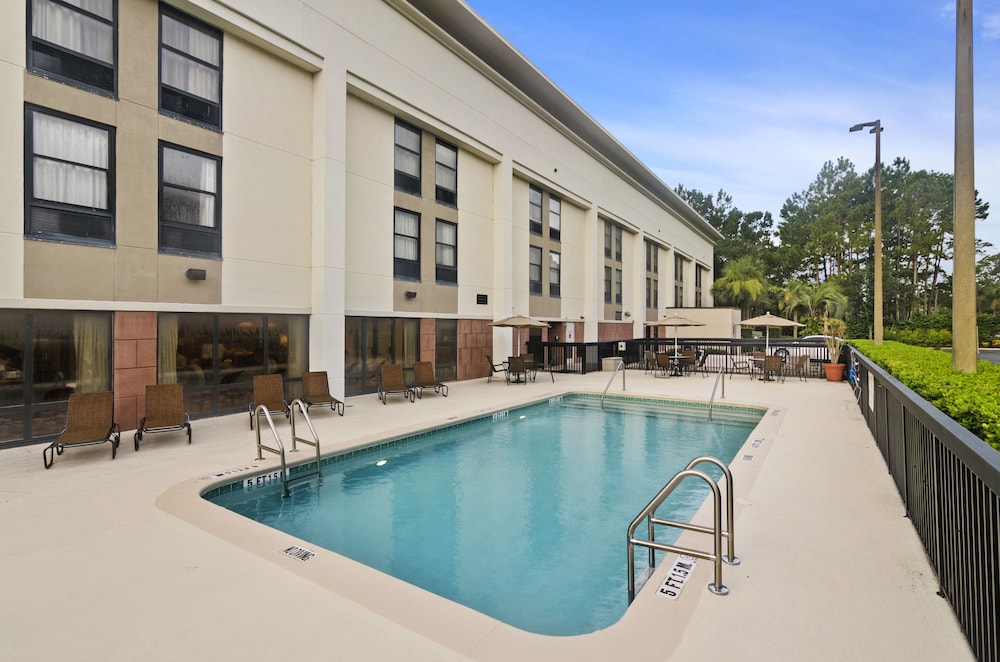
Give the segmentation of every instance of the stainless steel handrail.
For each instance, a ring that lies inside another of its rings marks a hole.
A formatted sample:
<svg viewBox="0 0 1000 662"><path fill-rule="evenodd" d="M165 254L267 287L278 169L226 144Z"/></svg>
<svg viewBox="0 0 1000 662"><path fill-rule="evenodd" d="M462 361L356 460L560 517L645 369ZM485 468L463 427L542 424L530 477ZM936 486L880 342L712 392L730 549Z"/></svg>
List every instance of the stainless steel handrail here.
<svg viewBox="0 0 1000 662"><path fill-rule="evenodd" d="M722 387L721 399L725 399L725 365L720 369L714 384L708 408L708 415L710 422L712 419L712 415L716 391L721 379Z"/></svg>
<svg viewBox="0 0 1000 662"><path fill-rule="evenodd" d="M635 545L648 548L650 569L655 567L655 551L684 554L714 562L714 581L707 586L709 590L718 595L727 595L729 590L722 582L722 562L737 566L740 562L734 552L732 502L732 475L728 468L716 458L702 456L691 461L687 467L674 476L633 520L627 531L628 555L627 561L628 583L628 603L635 599ZM713 506L713 526L709 527L655 518L655 512L683 480L689 477L698 478L706 482L712 492ZM665 525L692 531L711 534L713 538L713 552L655 542L655 525ZM722 525L722 500L720 486L709 475L691 468L703 462L709 462L722 468L727 481L727 511L728 529ZM635 530L643 519L647 520L647 540L634 538ZM725 535L728 539L728 555L722 554L722 539Z"/></svg>
<svg viewBox="0 0 1000 662"><path fill-rule="evenodd" d="M270 413L265 405L258 405L254 411L254 414L257 418L256 432L257 460L263 460L262 450L267 450L280 456L281 471L281 476L283 487L283 496L286 497L290 494L288 488L286 458L284 446L277 431ZM261 434L260 417L262 413L265 417L276 442L279 448L274 448L262 444L261 439Z"/></svg>
<svg viewBox="0 0 1000 662"><path fill-rule="evenodd" d="M316 469L315 473L319 476L319 481L321 485L323 481L321 469L321 455L319 438L308 414L308 408L302 399L296 398L290 405L290 420L292 443L292 447L290 452L297 452L296 442L300 442L314 447L316 455ZM312 440L296 436L296 408L302 414L312 436ZM313 475L311 473L295 478L298 479Z"/></svg>
<svg viewBox="0 0 1000 662"><path fill-rule="evenodd" d="M622 373L622 390L625 391L625 377L624 360L620 359L613 372L611 377L602 394L600 402L603 410L604 406L604 399L606 394L619 371Z"/></svg>

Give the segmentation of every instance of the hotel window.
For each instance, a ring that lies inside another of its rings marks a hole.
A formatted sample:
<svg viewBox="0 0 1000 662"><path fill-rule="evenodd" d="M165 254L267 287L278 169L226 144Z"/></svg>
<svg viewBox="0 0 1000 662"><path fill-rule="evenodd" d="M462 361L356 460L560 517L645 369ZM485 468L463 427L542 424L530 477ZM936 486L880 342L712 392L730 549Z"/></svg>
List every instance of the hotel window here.
<svg viewBox="0 0 1000 662"><path fill-rule="evenodd" d="M695 271L695 304L694 302L695 307L702 307L703 305L702 289L703 271L702 267L696 266Z"/></svg>
<svg viewBox="0 0 1000 662"><path fill-rule="evenodd" d="M560 282L560 270L561 256L559 253L549 251L549 296L555 298L559 298L561 293Z"/></svg>
<svg viewBox="0 0 1000 662"><path fill-rule="evenodd" d="M532 295L542 295L542 248L530 245L529 250L529 293Z"/></svg>
<svg viewBox="0 0 1000 662"><path fill-rule="evenodd" d="M608 266L605 266L604 271L604 304L612 304L612 268Z"/></svg>
<svg viewBox="0 0 1000 662"><path fill-rule="evenodd" d="M436 156L435 171L436 202L452 207L457 206L457 163L458 153L457 148L438 140L435 149Z"/></svg>
<svg viewBox="0 0 1000 662"><path fill-rule="evenodd" d="M221 256L221 195L221 158L165 144L160 144L160 191L159 252L170 253Z"/></svg>
<svg viewBox="0 0 1000 662"><path fill-rule="evenodd" d="M113 155L115 151L113 128L29 107L25 111L25 154L30 160L25 169L25 234L34 237L113 246L115 240Z"/></svg>
<svg viewBox="0 0 1000 662"><path fill-rule="evenodd" d="M396 120L394 133L395 147L395 168L394 185L397 190L417 196L421 196L421 172L420 168L421 154L421 131L410 125L400 120Z"/></svg>
<svg viewBox="0 0 1000 662"><path fill-rule="evenodd" d="M605 258L614 260L618 262L622 262L622 228L619 226L609 221L604 221L604 233L605 237L604 244L604 252Z"/></svg>
<svg viewBox="0 0 1000 662"><path fill-rule="evenodd" d="M401 279L420 280L419 242L420 228L420 215L396 207L394 214L394 276Z"/></svg>
<svg viewBox="0 0 1000 662"><path fill-rule="evenodd" d="M452 284L457 283L457 224L437 219L436 224L436 282Z"/></svg>
<svg viewBox="0 0 1000 662"><path fill-rule="evenodd" d="M683 293L684 277L684 267L685 259L679 255L674 256L675 277L674 275L675 285L674 307L684 307Z"/></svg>
<svg viewBox="0 0 1000 662"><path fill-rule="evenodd" d="M531 234L542 235L542 200L543 194L542 190L534 186L529 186L529 230Z"/></svg>
<svg viewBox="0 0 1000 662"><path fill-rule="evenodd" d="M160 23L160 107L162 112L212 128L221 129L222 77L222 32L174 9L161 4Z"/></svg>
<svg viewBox="0 0 1000 662"><path fill-rule="evenodd" d="M615 299L614 304L622 304L622 270L616 268L615 273Z"/></svg>
<svg viewBox="0 0 1000 662"><path fill-rule="evenodd" d="M116 0L31 0L28 4L30 35L28 46L28 70L72 84L78 84L96 91L114 93L116 88Z"/></svg>
<svg viewBox="0 0 1000 662"><path fill-rule="evenodd" d="M561 237L561 200L554 196L550 196L549 201L549 237L554 241L559 242Z"/></svg>

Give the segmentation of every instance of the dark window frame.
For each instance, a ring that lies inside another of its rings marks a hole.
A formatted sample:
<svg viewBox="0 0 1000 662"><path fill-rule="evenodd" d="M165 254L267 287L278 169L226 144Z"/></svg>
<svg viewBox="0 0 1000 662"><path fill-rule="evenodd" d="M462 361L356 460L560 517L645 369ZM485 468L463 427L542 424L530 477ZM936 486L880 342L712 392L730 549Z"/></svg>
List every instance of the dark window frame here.
<svg viewBox="0 0 1000 662"><path fill-rule="evenodd" d="M223 77L223 32L193 17L165 4L161 4L158 16L158 107L160 113L218 131L222 130ZM175 87L164 82L164 51L190 61L217 72L218 81L216 90L218 101L199 96L189 91ZM163 30L163 17L167 17L203 34L216 39L218 43L218 64L206 61L177 48L164 43Z"/></svg>
<svg viewBox="0 0 1000 662"><path fill-rule="evenodd" d="M115 127L41 107L26 104L24 112L24 233L26 237L52 241L101 246L116 246L116 225L115 186L116 170ZM107 208L103 209L39 198L35 197L34 163L35 157L34 117L36 113L99 129L106 133L108 145L107 168L103 169L69 161L62 162L106 173L107 197ZM79 230L75 232L35 228L47 224L62 228L78 226Z"/></svg>
<svg viewBox="0 0 1000 662"><path fill-rule="evenodd" d="M435 226L435 274L436 282L446 284L457 284L457 262L458 248L457 244L458 224L441 219L436 219ZM454 227L454 244L450 244L440 241L440 236L437 228L443 225ZM450 266L442 261L442 249L451 248L453 252L454 264Z"/></svg>
<svg viewBox="0 0 1000 662"><path fill-rule="evenodd" d="M420 237L421 217L419 213L395 206L394 211L393 238L393 248L394 279L421 281L420 244ZM399 233L396 223L398 213L411 215L416 218L416 234L412 235ZM416 260L397 256L396 246L398 239L415 242L416 246Z"/></svg>
<svg viewBox="0 0 1000 662"><path fill-rule="evenodd" d="M111 28L112 61L110 65L102 60L34 35L35 0L28 0L26 25L27 37L27 69L32 73L106 96L117 98L118 48L118 0L111 0L111 19L93 13L84 8L58 0L44 0L74 13L83 19L98 22Z"/></svg>
<svg viewBox="0 0 1000 662"><path fill-rule="evenodd" d="M394 186L396 190L412 195L421 196L422 186L422 147L423 133L420 129L396 117L394 125ZM397 157L399 150L416 156L417 170L416 175L399 169ZM417 142L417 152L408 147L399 143L396 138L396 129L402 129L416 134Z"/></svg>
<svg viewBox="0 0 1000 662"><path fill-rule="evenodd" d="M529 287L529 295L540 296L542 293L542 258L543 252L542 248L538 246L530 245L528 257L529 267L528 273ZM537 255L537 262L533 261ZM537 278L532 277L537 274Z"/></svg>
<svg viewBox="0 0 1000 662"><path fill-rule="evenodd" d="M553 298L560 298L561 294L561 253L549 250L549 296Z"/></svg>
<svg viewBox="0 0 1000 662"><path fill-rule="evenodd" d="M549 229L549 238L555 242L561 242L561 217L562 201L559 197L549 194L549 203L548 207L549 215L548 221ZM553 218L557 221L553 224ZM557 209L553 210L554 204Z"/></svg>
<svg viewBox="0 0 1000 662"><path fill-rule="evenodd" d="M533 235L541 236L543 232L543 205L544 193L542 189L534 185L529 185L529 208L528 212L529 226L529 233ZM537 196L537 202L533 199Z"/></svg>
<svg viewBox="0 0 1000 662"><path fill-rule="evenodd" d="M158 160L158 247L160 253L204 257L221 258L222 234L222 157L162 141L159 143ZM182 185L178 183L166 183L164 176L164 154L165 150L187 153L216 163L215 182L215 192ZM212 195L214 199L214 225L210 227L164 219L165 188L201 195ZM170 236L175 236L182 241L180 246L168 245Z"/></svg>
<svg viewBox="0 0 1000 662"><path fill-rule="evenodd" d="M453 208L457 206L457 180L458 158L458 148L440 139L435 139L435 198L437 203ZM442 148L449 151L454 154L454 158L455 166L453 167L448 164L441 161L438 156L438 151ZM442 170L453 173L455 183L453 188L442 185L439 175Z"/></svg>

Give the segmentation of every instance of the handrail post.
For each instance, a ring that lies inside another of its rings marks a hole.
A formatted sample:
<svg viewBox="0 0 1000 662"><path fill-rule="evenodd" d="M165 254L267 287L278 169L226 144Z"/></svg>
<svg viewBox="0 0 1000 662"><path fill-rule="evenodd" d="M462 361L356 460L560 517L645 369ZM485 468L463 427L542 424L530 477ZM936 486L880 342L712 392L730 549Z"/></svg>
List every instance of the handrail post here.
<svg viewBox="0 0 1000 662"><path fill-rule="evenodd" d="M285 454L285 450L277 431L270 413L265 405L258 405L253 414L257 416L256 436L258 461L263 459L261 449L266 450L280 455L281 472L281 476L283 487L283 497L289 497L287 470ZM265 416L269 427L278 445L277 449L266 446L261 443L260 430L260 415L262 412Z"/></svg>

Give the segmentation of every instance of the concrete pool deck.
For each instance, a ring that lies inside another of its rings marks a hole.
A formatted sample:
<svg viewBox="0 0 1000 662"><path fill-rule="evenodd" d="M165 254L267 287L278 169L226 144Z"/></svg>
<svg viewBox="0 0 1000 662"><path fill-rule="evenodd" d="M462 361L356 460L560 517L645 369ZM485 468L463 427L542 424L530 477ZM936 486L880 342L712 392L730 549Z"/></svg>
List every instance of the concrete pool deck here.
<svg viewBox="0 0 1000 662"><path fill-rule="evenodd" d="M974 660L947 602L936 595L936 580L848 385L817 380L762 383L738 376L726 381L726 404L759 404L772 409L755 436L766 439L755 459L734 459L736 552L743 564L722 569L729 596L714 596L705 589L712 564L702 560L678 601L663 600L648 584L619 624L589 636L562 638L526 634L325 551L306 563L287 558L280 550L296 541L197 500L205 476L257 466L273 469L278 461L255 462L255 439L245 413L194 422L194 442L189 447L181 433L148 435L137 453L128 430L113 462L108 444L66 451L48 472L42 468L41 445L0 451L0 517L5 530L0 549L0 660L322 659L351 660L840 660L855 659ZM431 394L413 404L393 397L383 406L374 394L350 398L345 417L315 410L312 417L326 453L383 437L569 391L603 391L609 373L540 375L535 383L511 386L482 379L451 384L449 398ZM708 400L714 379L697 376L664 379L630 369L625 377L626 393ZM620 374L608 393L623 394ZM277 423L287 445L288 424Z"/></svg>

